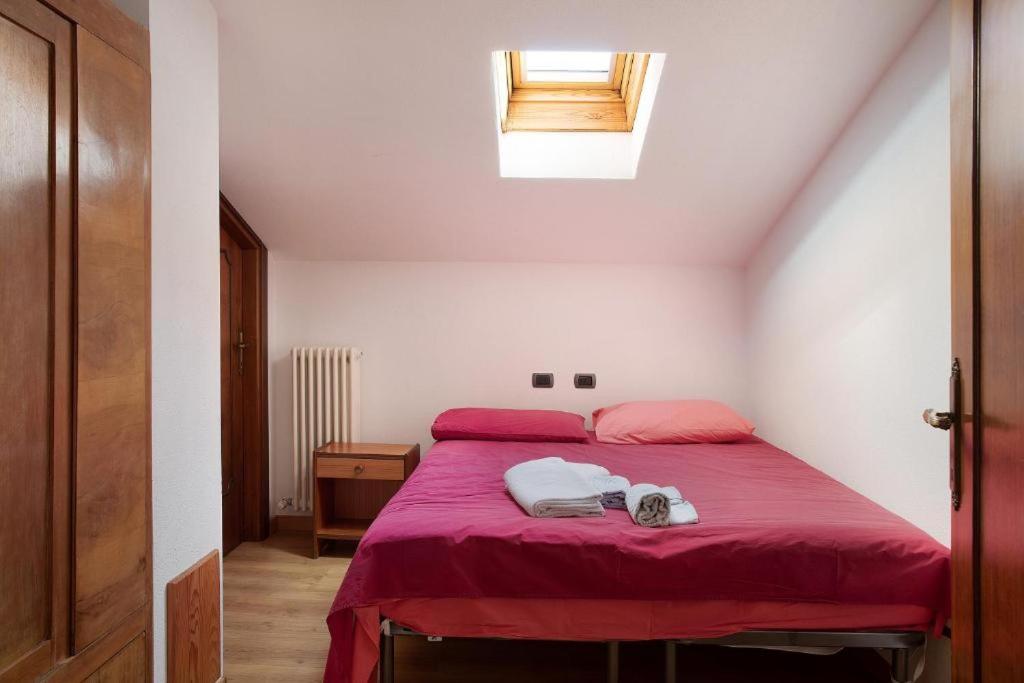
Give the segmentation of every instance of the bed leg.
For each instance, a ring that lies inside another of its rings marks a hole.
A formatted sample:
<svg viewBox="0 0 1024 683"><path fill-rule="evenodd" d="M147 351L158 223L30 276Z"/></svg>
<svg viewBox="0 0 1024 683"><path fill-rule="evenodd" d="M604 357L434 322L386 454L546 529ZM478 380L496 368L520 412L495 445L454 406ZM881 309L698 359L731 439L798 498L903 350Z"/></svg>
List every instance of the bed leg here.
<svg viewBox="0 0 1024 683"><path fill-rule="evenodd" d="M913 673L911 670L911 655L914 649L908 648L895 648L891 650L891 677L894 683L912 683L913 679Z"/></svg>
<svg viewBox="0 0 1024 683"><path fill-rule="evenodd" d="M609 641L607 653L607 683L619 683L619 641Z"/></svg>
<svg viewBox="0 0 1024 683"><path fill-rule="evenodd" d="M665 683L676 683L676 666L677 644L673 641L665 641Z"/></svg>
<svg viewBox="0 0 1024 683"><path fill-rule="evenodd" d="M381 631L380 644L380 657L378 665L378 679L379 683L394 683L395 677L394 636L390 634L388 628Z"/></svg>

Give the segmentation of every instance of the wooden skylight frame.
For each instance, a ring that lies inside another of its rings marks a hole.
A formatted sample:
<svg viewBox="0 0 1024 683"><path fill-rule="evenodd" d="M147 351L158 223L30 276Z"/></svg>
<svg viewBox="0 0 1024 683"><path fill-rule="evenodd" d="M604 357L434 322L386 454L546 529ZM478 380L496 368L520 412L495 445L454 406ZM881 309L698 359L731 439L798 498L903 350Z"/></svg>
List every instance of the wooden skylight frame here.
<svg viewBox="0 0 1024 683"><path fill-rule="evenodd" d="M521 51L505 51L507 106L501 106L501 128L503 132L518 131L541 131L632 132L651 53L615 53L609 69L609 76L607 82L553 82L524 80L523 60Z"/></svg>

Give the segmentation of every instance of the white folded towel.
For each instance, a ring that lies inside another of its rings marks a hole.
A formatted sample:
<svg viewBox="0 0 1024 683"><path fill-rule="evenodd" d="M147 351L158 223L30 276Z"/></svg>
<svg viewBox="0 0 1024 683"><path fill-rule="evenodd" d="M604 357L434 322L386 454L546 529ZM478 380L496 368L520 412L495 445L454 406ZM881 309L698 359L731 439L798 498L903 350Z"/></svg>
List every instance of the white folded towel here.
<svg viewBox="0 0 1024 683"><path fill-rule="evenodd" d="M611 509L626 509L626 492L630 487L630 482L624 477L617 475L599 475L592 477L592 481L596 488L602 493L601 504L603 507Z"/></svg>
<svg viewBox="0 0 1024 683"><path fill-rule="evenodd" d="M670 510L670 525L684 525L697 523L699 520L697 512L694 506L689 501L684 499L676 487L669 486L662 489L669 498Z"/></svg>
<svg viewBox="0 0 1024 683"><path fill-rule="evenodd" d="M558 456L524 462L509 468L503 476L509 492L526 513L534 517L579 517L604 516L604 510L600 503L601 494L584 472L594 474L596 465L581 467L579 463L568 463Z"/></svg>
<svg viewBox="0 0 1024 683"><path fill-rule="evenodd" d="M663 489L652 484L642 483L631 486L626 493L626 507L634 522L645 527L660 527L669 525L670 508L669 499Z"/></svg>

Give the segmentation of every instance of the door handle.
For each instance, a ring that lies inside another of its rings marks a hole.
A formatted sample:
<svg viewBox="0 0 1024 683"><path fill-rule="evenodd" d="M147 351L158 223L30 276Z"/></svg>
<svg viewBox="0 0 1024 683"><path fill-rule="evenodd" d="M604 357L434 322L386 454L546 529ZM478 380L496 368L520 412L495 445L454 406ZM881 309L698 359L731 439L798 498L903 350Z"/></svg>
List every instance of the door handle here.
<svg viewBox="0 0 1024 683"><path fill-rule="evenodd" d="M931 409L925 410L922 415L923 421L935 428L949 431L961 418L961 375L959 359L954 357L952 364L949 382L950 412L942 412ZM961 437L959 430L953 429L950 438L950 481L951 497L954 510L958 510L961 504L962 480Z"/></svg>
<svg viewBox="0 0 1024 683"><path fill-rule="evenodd" d="M955 415L951 412L939 412L933 409L926 409L922 416L924 421L934 428L945 430L949 430L953 423Z"/></svg>
<svg viewBox="0 0 1024 683"><path fill-rule="evenodd" d="M238 373L239 375L243 374L244 360L244 350L250 346L244 340L243 330L239 329L238 334L238 341L235 346L238 350Z"/></svg>

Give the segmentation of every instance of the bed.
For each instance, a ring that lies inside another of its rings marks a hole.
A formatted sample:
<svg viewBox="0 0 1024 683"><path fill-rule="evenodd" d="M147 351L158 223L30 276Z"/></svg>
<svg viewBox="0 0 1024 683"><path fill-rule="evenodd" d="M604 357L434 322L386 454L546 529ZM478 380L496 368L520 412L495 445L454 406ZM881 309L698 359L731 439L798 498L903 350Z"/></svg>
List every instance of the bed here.
<svg viewBox="0 0 1024 683"><path fill-rule="evenodd" d="M950 611L949 550L914 526L795 457L753 436L739 443L679 445L611 445L591 439L585 443L440 441L379 516L360 543L327 618L332 639L324 681L366 683L377 674L388 683L394 678L392 637L405 635L607 641L613 667L619 640L665 640L667 670L671 671L675 643L701 641L730 644L891 647L894 679L909 681L908 652L922 642L925 631L940 632ZM504 489L502 473L517 462L550 455L602 465L632 481L677 485L701 514L698 525L653 529L636 526L625 511L609 510L604 518L537 519L526 516Z"/></svg>

